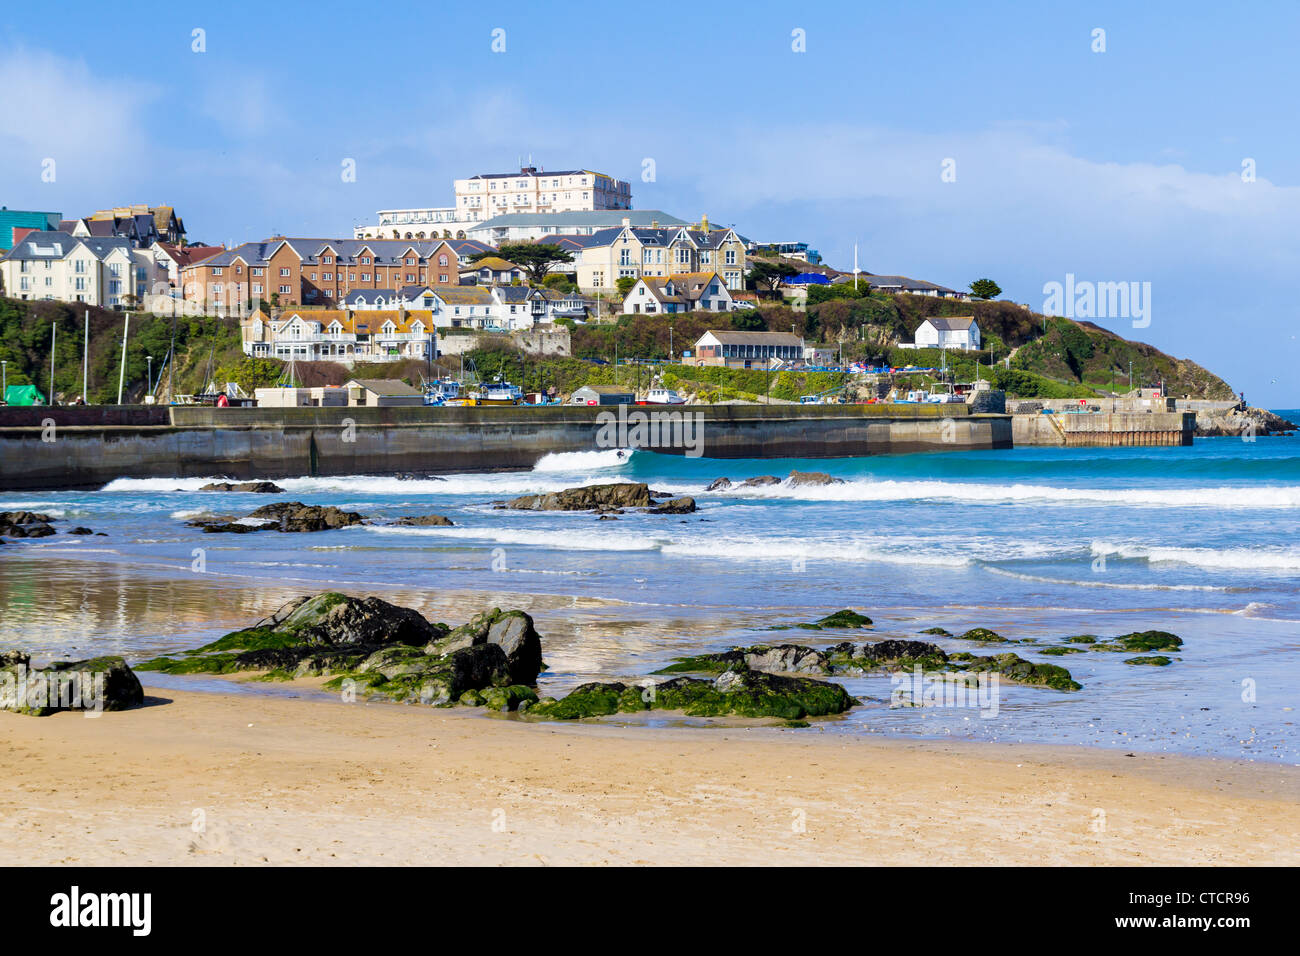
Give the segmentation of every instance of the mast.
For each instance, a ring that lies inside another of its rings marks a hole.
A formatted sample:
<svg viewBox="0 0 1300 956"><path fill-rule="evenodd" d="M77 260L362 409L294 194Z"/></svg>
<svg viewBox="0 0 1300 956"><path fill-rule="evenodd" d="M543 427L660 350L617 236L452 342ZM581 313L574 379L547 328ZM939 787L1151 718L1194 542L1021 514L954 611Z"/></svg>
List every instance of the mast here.
<svg viewBox="0 0 1300 956"><path fill-rule="evenodd" d="M49 390L48 405L53 406L54 402L54 378L56 337L57 323L52 321L51 348L50 365Z"/></svg>
<svg viewBox="0 0 1300 956"><path fill-rule="evenodd" d="M127 343L127 339L129 327L129 318L130 314L128 311L125 315L121 364L117 402L118 406L122 405L123 389L126 361Z"/></svg>
<svg viewBox="0 0 1300 956"><path fill-rule="evenodd" d="M85 327L83 349L83 386L82 399L84 403L88 404L88 356L89 334L89 312L87 308L85 312Z"/></svg>

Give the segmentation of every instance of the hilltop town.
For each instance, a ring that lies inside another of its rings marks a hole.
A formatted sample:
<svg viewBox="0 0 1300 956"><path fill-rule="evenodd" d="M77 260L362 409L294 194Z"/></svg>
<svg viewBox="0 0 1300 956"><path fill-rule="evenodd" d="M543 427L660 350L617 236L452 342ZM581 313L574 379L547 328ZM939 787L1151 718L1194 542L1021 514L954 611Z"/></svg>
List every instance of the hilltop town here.
<svg viewBox="0 0 1300 956"><path fill-rule="evenodd" d="M550 172L530 164L513 173L480 173L453 181L451 206L381 210L346 238L277 235L226 246L191 240L175 207L141 205L110 207L71 220L60 213L0 209L0 317L6 400L9 386L29 388L33 402L52 389L55 402L188 401L234 386L242 395L277 383L337 386L361 376L414 385L469 366L476 377L511 377L554 402L584 385L630 387L634 397L666 379L690 401L901 401L943 386L949 399L989 385L1022 399L1094 401L1142 391L1214 403L1219 413L1239 404L1230 386L1206 370L1082 321L1044 316L1002 299L995 281L979 278L965 292L924 279L831 267L808 241L758 239L734 226L633 208L631 183L583 168ZM118 330L113 314L132 313L131 328Z"/></svg>

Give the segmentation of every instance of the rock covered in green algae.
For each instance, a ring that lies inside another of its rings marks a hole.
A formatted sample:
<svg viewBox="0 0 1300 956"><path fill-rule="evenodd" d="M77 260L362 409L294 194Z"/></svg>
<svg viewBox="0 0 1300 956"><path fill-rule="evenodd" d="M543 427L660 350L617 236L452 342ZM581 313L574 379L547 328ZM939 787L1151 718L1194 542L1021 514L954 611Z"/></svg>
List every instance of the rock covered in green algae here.
<svg viewBox="0 0 1300 956"><path fill-rule="evenodd" d="M918 664L928 669L941 667L947 663L947 654L938 646L926 642L892 639L860 645L845 641L821 651L801 645L789 644L737 647L726 651L681 658L656 673L721 673L725 671L743 669L788 674L842 674L857 675L867 670L885 667L910 667Z"/></svg>
<svg viewBox="0 0 1300 956"><path fill-rule="evenodd" d="M506 687L492 687L485 690L480 695L483 705L489 709L502 712L511 711L516 711L524 704L535 704L538 700L538 696L532 688L521 685L511 685Z"/></svg>
<svg viewBox="0 0 1300 956"><path fill-rule="evenodd" d="M144 697L142 687L135 674L121 656L103 656L84 660L54 662L33 671L29 655L21 652L0 652L0 709L33 716L46 716L61 710L71 709L117 711L142 706Z"/></svg>
<svg viewBox="0 0 1300 956"><path fill-rule="evenodd" d="M1131 665L1166 666L1172 663L1171 659L1162 655L1155 655L1153 656L1141 656L1128 659L1124 663Z"/></svg>
<svg viewBox="0 0 1300 956"><path fill-rule="evenodd" d="M962 634L959 639L964 640L991 643L1006 643L1007 639L987 628L979 627L970 629Z"/></svg>
<svg viewBox="0 0 1300 956"><path fill-rule="evenodd" d="M852 609L843 609L814 622L821 628L839 629L854 628L868 628L872 626L872 619Z"/></svg>
<svg viewBox="0 0 1300 956"><path fill-rule="evenodd" d="M1131 632L1108 641L1095 644L1093 649L1101 651L1114 651L1143 652L1157 650L1178 651L1183 643L1180 638L1170 632L1155 630L1138 632Z"/></svg>
<svg viewBox="0 0 1300 956"><path fill-rule="evenodd" d="M809 647L791 644L760 645L733 648L727 651L682 658L662 669L658 673L698 672L719 674L728 670L741 668L784 673L830 673L830 662L826 654Z"/></svg>
<svg viewBox="0 0 1300 956"><path fill-rule="evenodd" d="M1053 656L1061 656L1071 654L1086 653L1088 649L1080 647L1060 646L1048 646L1036 649L1041 654Z"/></svg>
<svg viewBox="0 0 1300 956"><path fill-rule="evenodd" d="M474 617L468 622L437 637L426 646L425 653L432 655L444 655L457 650L488 643L499 645L506 654L514 684L534 685L543 667L541 641L530 615L521 610L503 611L498 607Z"/></svg>
<svg viewBox="0 0 1300 956"><path fill-rule="evenodd" d="M943 627L936 626L925 629L919 633L935 636L948 637L952 637L952 634Z"/></svg>
<svg viewBox="0 0 1300 956"><path fill-rule="evenodd" d="M652 710L682 712L688 716L778 717L787 720L841 713L858 703L841 685L800 677L789 677L749 670L728 670L714 680L679 677L658 684L628 685L620 682L583 684L561 699L544 698L527 708L527 715L552 719L573 719Z"/></svg>
<svg viewBox="0 0 1300 956"><path fill-rule="evenodd" d="M970 658L965 669L972 673L993 672L1015 683L1045 687L1066 691L1080 690L1082 685L1073 680L1069 671L1056 665L1030 662L1013 653L1005 653L996 655Z"/></svg>
<svg viewBox="0 0 1300 956"><path fill-rule="evenodd" d="M453 630L442 624L431 623L417 612L371 597L359 599L333 591L294 600L251 628L235 632L176 658L163 657L144 663L139 668L177 674L266 671L270 677L333 676L329 686L339 687L348 679L370 691L397 701L444 705L457 702L473 691L475 705L489 701L483 694L494 688L525 688L494 696L488 706L498 703L510 711L535 698L530 689L543 667L540 639L531 616L520 610L491 609Z"/></svg>

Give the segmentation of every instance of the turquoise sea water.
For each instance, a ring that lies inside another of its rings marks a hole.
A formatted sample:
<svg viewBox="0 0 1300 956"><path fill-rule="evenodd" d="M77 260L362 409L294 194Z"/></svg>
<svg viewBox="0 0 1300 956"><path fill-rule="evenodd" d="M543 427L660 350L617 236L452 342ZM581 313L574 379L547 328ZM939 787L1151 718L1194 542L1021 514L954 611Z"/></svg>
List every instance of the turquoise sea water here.
<svg viewBox="0 0 1300 956"><path fill-rule="evenodd" d="M1072 449L1050 448L829 460L726 461L606 451L548 457L531 472L408 480L379 476L279 480L289 499L336 505L381 520L436 511L453 519L455 528L394 528L379 524L309 535L204 535L183 521L202 510L239 515L283 496L196 493L206 479L120 480L97 492L0 493L0 510L39 509L108 534L101 538L57 537L7 544L0 555L0 642L61 656L108 644L131 655L191 645L287 595L333 585L360 592L393 587L410 592L491 591L495 604L518 594L553 596L538 625L558 637L548 656L547 690L556 694L583 680L644 676L675 655L740 643L792 640L825 647L846 635L766 630L769 626L812 620L841 607L858 607L876 619L875 636L906 636L936 624L956 633L981 625L1027 643L997 648L1068 667L1085 688L1073 694L1002 685L998 717L981 717L969 708L889 708L890 680L879 677L846 682L868 702L845 719L821 723L822 732L925 734L1155 749L1298 762L1294 708L1300 706L1300 438L1200 439L1190 448ZM701 511L685 518L627 513L614 522L587 515L496 511L492 501L525 493L617 480L648 481L654 489L696 496ZM1150 627L1174 631L1187 643L1169 667L1127 666L1125 654L1090 652L1050 658L1035 651L1076 633L1109 636ZM845 481L825 487L772 487L705 493L704 486L719 476L785 475L793 469L825 471ZM220 609L174 596L198 581L232 597ZM976 645L941 640L950 650L987 651Z"/></svg>

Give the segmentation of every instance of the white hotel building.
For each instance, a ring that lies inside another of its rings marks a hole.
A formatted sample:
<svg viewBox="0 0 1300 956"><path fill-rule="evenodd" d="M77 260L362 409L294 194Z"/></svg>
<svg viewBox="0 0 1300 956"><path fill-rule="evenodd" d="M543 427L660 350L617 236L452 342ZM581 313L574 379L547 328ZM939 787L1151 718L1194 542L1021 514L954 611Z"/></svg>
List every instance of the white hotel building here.
<svg viewBox="0 0 1300 956"><path fill-rule="evenodd" d="M525 166L517 173L482 174L454 181L455 206L449 207L380 210L376 222L355 227L354 239L398 239L467 238L468 230L478 223L503 215L631 209L631 184L601 173L582 169L546 172L534 166Z"/></svg>

